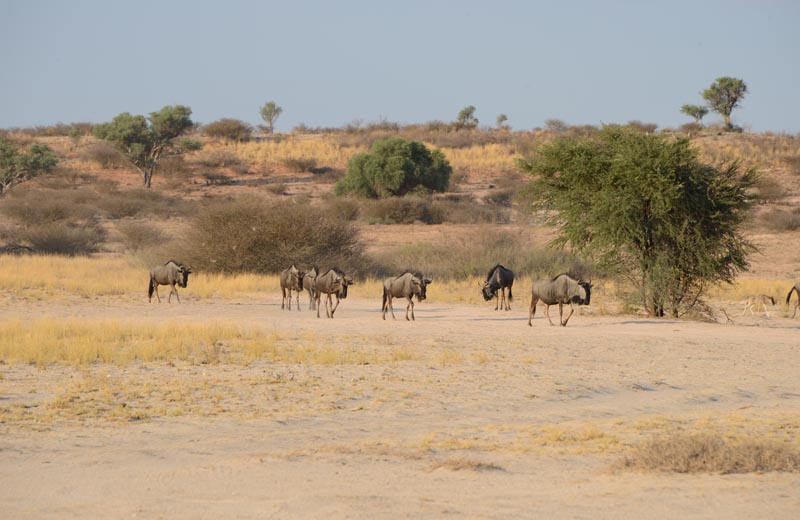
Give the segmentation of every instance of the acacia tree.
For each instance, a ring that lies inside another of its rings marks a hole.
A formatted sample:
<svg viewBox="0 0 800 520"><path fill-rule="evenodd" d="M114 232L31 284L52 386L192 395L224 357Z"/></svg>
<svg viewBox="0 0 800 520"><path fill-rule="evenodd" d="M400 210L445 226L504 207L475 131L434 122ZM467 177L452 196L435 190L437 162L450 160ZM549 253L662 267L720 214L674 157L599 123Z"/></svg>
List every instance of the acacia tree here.
<svg viewBox="0 0 800 520"><path fill-rule="evenodd" d="M31 179L43 173L50 172L58 162L56 156L47 145L37 144L31 145L27 153L23 153L5 139L0 138L0 196L4 195L12 186Z"/></svg>
<svg viewBox="0 0 800 520"><path fill-rule="evenodd" d="M284 110L273 101L269 101L260 108L260 114L262 118L266 123L266 129L267 133L272 134L274 130L274 126L275 122L282 112Z"/></svg>
<svg viewBox="0 0 800 520"><path fill-rule="evenodd" d="M675 318L693 308L710 284L732 281L737 273L747 268L747 255L755 249L741 234L740 227L752 202L749 190L757 179L754 170L740 171L736 163L715 167L701 163L687 138L671 139L658 135L649 135L624 127L605 127L593 137L561 138L542 146L536 158L520 161L520 168L536 176L528 191L534 208L545 210L549 222L559 227L561 233L553 245L568 246L595 259L606 270L628 276L648 314L662 317L667 309Z"/></svg>
<svg viewBox="0 0 800 520"><path fill-rule="evenodd" d="M701 121L704 116L708 114L708 108L704 106L700 105L696 105L684 104L681 108L681 112L695 119L695 123L698 125L701 125Z"/></svg>
<svg viewBox="0 0 800 520"><path fill-rule="evenodd" d="M479 123L479 121L475 116L476 107L469 105L471 106L464 107L458 114L455 126L457 130L462 129L473 129L477 127Z"/></svg>
<svg viewBox="0 0 800 520"><path fill-rule="evenodd" d="M733 127L730 119L730 115L733 109L740 103L747 91L747 87L743 80L730 77L720 77L707 89L702 92L703 97L707 102L712 110L722 115L727 129L732 131Z"/></svg>
<svg viewBox="0 0 800 520"><path fill-rule="evenodd" d="M152 177L161 159L199 149L201 145L196 141L178 138L194 126L191 117L191 108L180 105L166 106L159 111L150 113L148 119L141 115L132 115L126 112L118 115L110 122L95 126L93 132L96 137L107 141L122 153L125 158L133 164L143 177L145 187L150 188Z"/></svg>

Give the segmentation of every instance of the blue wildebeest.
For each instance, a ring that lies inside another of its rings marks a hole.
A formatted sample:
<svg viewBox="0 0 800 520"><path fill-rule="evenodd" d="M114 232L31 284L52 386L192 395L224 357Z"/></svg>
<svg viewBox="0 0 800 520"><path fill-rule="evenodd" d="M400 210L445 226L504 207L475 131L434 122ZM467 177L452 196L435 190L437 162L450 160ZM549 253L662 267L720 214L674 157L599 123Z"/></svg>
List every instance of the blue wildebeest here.
<svg viewBox="0 0 800 520"><path fill-rule="evenodd" d="M573 304L586 305L590 304L591 283L580 280L576 280L565 274L561 274L550 280L541 280L534 282L532 289L532 296L529 313L529 326L532 326L531 321L535 312L536 304L540 299L546 306L545 315L552 326L553 324L549 316L549 305L559 304L560 324L565 327L574 310ZM563 318L563 307L566 303L570 305L570 312L566 319Z"/></svg>
<svg viewBox="0 0 800 520"><path fill-rule="evenodd" d="M407 272L399 276L385 279L383 285L382 317L385 321L387 306L391 312L393 319L395 319L392 303L392 299L403 297L407 299L408 303L406 311L406 320L408 320L409 307L411 311L411 320L415 320L414 313L414 306L413 297L416 296L418 301L420 302L426 299L426 288L432 281L421 276Z"/></svg>
<svg viewBox="0 0 800 520"><path fill-rule="evenodd" d="M158 293L158 285L171 285L171 290L168 299L168 303L170 303L173 292L180 303L180 299L176 289L176 285L186 289L189 275L192 272L190 267L181 264L173 260L171 260L163 265L152 269L149 274L150 278L148 292L149 302L152 302L152 296L154 291L160 304L160 297Z"/></svg>
<svg viewBox="0 0 800 520"><path fill-rule="evenodd" d="M489 272L482 289L482 294L486 302L493 298L497 298L495 310L498 310L498 306L505 310L511 310L510 303L513 299L512 288L514 280L514 275L512 271L497 263ZM508 299L506 302L506 287L508 290ZM498 298L498 289L501 295Z"/></svg>
<svg viewBox="0 0 800 520"><path fill-rule="evenodd" d="M318 270L316 266L313 266L312 269L306 272L304 279L304 288L308 291L309 295L309 309L314 311L315 307L315 291L316 279L318 274Z"/></svg>
<svg viewBox="0 0 800 520"><path fill-rule="evenodd" d="M800 282L797 282L790 290L787 296L786 301L787 306L789 305L792 294L793 291L797 292L798 300L794 307L794 311L792 317L793 319L797 313L798 307L800 307Z"/></svg>
<svg viewBox="0 0 800 520"><path fill-rule="evenodd" d="M331 268L325 274L317 276L315 283L315 300L317 309L317 317L320 317L320 302L322 293L326 295L326 299L325 304L327 317L333 318L335 311L339 304L340 299L344 299L347 297L348 287L354 283L352 279L336 268ZM336 296L336 303L334 307L332 302L332 295Z"/></svg>
<svg viewBox="0 0 800 520"><path fill-rule="evenodd" d="M294 262L290 267L282 271L280 275L280 284L282 295L282 303L281 308L284 309L284 304L288 301L287 309L291 310L292 291L294 290L296 294L297 310L300 310L299 300L303 287L305 273L297 269Z"/></svg>

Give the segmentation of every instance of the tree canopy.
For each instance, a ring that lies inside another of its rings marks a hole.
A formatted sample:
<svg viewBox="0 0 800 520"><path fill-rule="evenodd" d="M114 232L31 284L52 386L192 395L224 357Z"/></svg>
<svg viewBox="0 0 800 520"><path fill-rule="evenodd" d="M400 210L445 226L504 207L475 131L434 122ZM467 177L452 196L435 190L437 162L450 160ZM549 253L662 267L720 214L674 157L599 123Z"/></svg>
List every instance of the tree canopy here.
<svg viewBox="0 0 800 520"><path fill-rule="evenodd" d="M747 87L743 80L730 77L720 77L707 89L703 91L702 95L712 110L722 115L727 129L731 130L734 128L731 122L730 117L731 113L735 107L739 105L741 101L747 92Z"/></svg>
<svg viewBox="0 0 800 520"><path fill-rule="evenodd" d="M423 143L398 138L389 138L375 142L369 152L356 155L348 163L345 177L336 184L335 189L337 195L349 194L372 198L395 196L401 196L413 191L433 191L442 192L447 189L452 169L444 154L439 150L430 151Z"/></svg>
<svg viewBox="0 0 800 520"><path fill-rule="evenodd" d="M20 152L13 144L4 139L0 138L0 196L4 195L12 186L31 179L41 174L51 171L57 163L56 156L47 145L35 144L30 146L27 153Z"/></svg>
<svg viewBox="0 0 800 520"><path fill-rule="evenodd" d="M148 119L141 115L132 115L126 112L118 115L110 122L95 126L93 132L96 137L107 141L120 151L137 169L141 173L146 187L150 188L153 174L156 170L159 160L166 157L180 154L200 148L200 143L188 139L178 140L178 138L194 126L191 117L191 108L180 105L163 107L160 111L150 113Z"/></svg>
<svg viewBox="0 0 800 520"><path fill-rule="evenodd" d="M275 122L282 112L284 110L273 101L268 101L261 107L259 112L266 125L264 128L269 134L272 134L274 130L274 126Z"/></svg>
<svg viewBox="0 0 800 520"><path fill-rule="evenodd" d="M681 108L681 112L693 118L698 125L700 125L702 119L709 111L707 107L699 105L684 104Z"/></svg>
<svg viewBox="0 0 800 520"><path fill-rule="evenodd" d="M595 259L601 267L628 277L647 312L660 317L668 310L675 317L693 308L710 284L733 281L736 274L748 267L747 256L755 249L742 235L739 229L752 202L749 191L756 179L755 170L741 172L737 163L714 167L700 162L696 151L685 138L673 139L658 135L647 135L626 127L605 127L592 137L560 138L542 146L534 158L520 161L520 168L536 176L528 190L534 208L544 211L548 221L561 230L553 245L568 246Z"/></svg>

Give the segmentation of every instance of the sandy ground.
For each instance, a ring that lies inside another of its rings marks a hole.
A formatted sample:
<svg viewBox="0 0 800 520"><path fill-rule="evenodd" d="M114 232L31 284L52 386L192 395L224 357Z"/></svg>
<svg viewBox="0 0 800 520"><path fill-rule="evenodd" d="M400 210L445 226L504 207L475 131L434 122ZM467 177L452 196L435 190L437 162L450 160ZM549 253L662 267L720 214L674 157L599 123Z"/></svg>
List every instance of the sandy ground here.
<svg viewBox="0 0 800 520"><path fill-rule="evenodd" d="M197 301L186 291L183 305L151 304L123 297L73 302L3 300L0 318L99 318L141 322L221 322L269 328L281 344L366 353L365 362L332 362L314 358L298 363L163 362L83 367L0 365L0 406L7 411L0 426L0 518L795 518L800 516L800 474L684 475L642 473L619 469L618 462L632 444L674 431L707 431L768 437L797 444L800 439L800 319L792 321L781 313L737 319L735 324L659 321L629 316L595 316L583 309L566 328L551 326L540 316L529 329L525 304L519 299L511 312L496 312L488 305L444 305L431 300L417 305L417 322L381 320L377 300L359 295L356 287L331 321L307 311L280 311L278 297L232 301Z"/></svg>

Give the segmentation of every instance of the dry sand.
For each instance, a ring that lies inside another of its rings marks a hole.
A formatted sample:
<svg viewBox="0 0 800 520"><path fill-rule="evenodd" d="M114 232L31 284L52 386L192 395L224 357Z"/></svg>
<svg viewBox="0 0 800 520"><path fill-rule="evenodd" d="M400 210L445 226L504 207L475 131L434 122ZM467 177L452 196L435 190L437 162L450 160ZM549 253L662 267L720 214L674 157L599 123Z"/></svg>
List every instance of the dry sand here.
<svg viewBox="0 0 800 520"><path fill-rule="evenodd" d="M82 367L0 365L0 404L7 412L0 424L0 518L588 518L800 518L800 474L690 475L636 473L614 466L630 445L673 431L707 431L758 436L797 443L800 436L800 324L775 311L772 318L746 317L728 325L622 316L595 316L583 309L565 328L550 325L540 316L529 329L524 298L519 296L511 312L493 312L493 304L447 305L429 301L417 305L417 322L380 320L378 299L363 297L356 287L331 321L307 311L281 312L278 297L238 301L196 301L186 292L183 305L152 304L121 298L66 302L5 300L0 307L0 319L57 317L99 318L141 322L220 322L271 328L282 343L369 353L365 364L310 361L302 363L139 363Z"/></svg>

